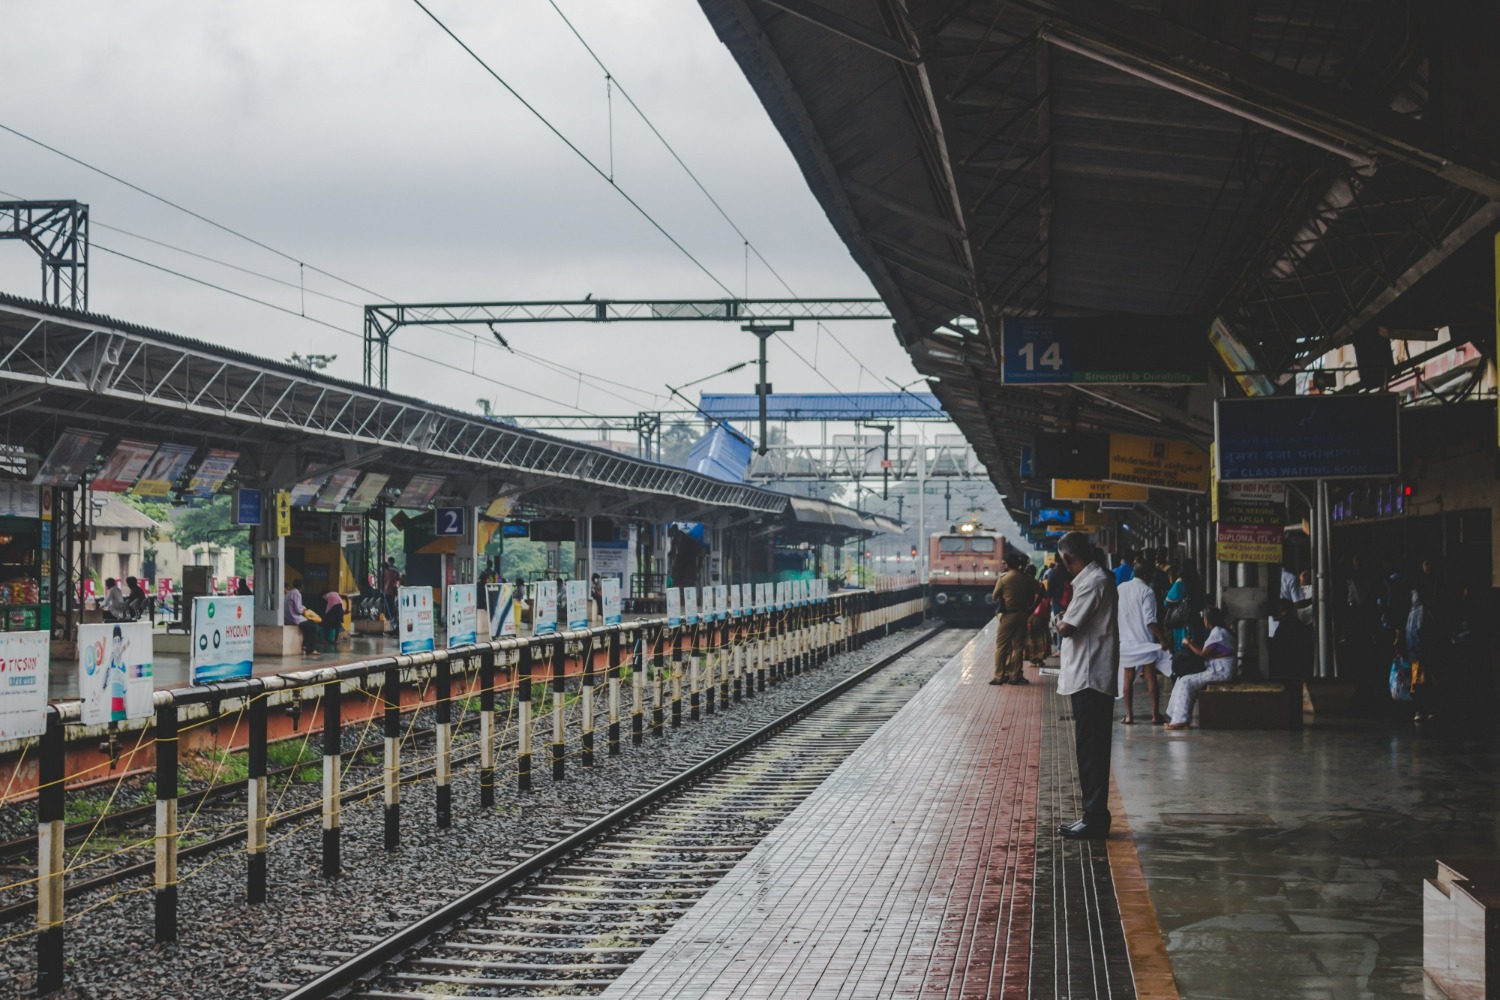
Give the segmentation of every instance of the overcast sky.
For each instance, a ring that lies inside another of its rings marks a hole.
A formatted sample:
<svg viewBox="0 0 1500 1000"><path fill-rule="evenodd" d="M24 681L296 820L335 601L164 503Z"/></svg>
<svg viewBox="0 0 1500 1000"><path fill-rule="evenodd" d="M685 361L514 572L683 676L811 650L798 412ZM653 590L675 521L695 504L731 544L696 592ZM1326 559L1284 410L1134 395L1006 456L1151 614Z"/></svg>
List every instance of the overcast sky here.
<svg viewBox="0 0 1500 1000"><path fill-rule="evenodd" d="M99 312L282 359L294 351L336 353L335 375L360 377L360 309L308 294L306 312L351 332L345 334L214 291L104 252L114 249L297 310L303 308L297 284L364 304L372 296L298 267L295 261L325 269L398 301L582 298L719 297L726 294L407 0L7 3L7 53L0 122L283 251L291 260L239 240L13 136L0 132L0 191L25 198L87 201L94 222L89 305ZM557 0L581 33L756 246L800 296L868 296L871 287L834 232L738 68L693 0ZM503 413L628 412L665 405L663 383L684 383L754 355L754 339L734 325L528 327L506 330L516 348L632 386L590 385L493 348L486 338L403 331L391 388L470 409L484 395ZM610 169L610 119L604 75L546 0L481 3L434 0L432 9L595 162ZM614 178L737 295L784 296L788 291L752 256L747 277L744 245L617 94L612 105ZM916 377L887 322L835 326L867 371L810 325L790 336L827 381L772 341L772 378L777 391L869 390ZM39 292L38 264L23 244L0 242L0 288L31 297ZM276 285L106 228L112 226L265 273L295 286ZM703 385L713 391L752 391L753 368ZM553 402L502 388L483 375L552 398Z"/></svg>

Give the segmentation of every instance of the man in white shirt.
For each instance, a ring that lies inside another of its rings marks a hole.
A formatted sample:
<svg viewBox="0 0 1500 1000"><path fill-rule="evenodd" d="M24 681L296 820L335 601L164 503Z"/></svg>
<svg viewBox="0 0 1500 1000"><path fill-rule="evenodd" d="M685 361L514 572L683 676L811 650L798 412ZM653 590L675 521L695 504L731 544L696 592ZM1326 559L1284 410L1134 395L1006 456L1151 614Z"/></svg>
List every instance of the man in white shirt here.
<svg viewBox="0 0 1500 1000"><path fill-rule="evenodd" d="M1118 616L1120 643L1120 696L1124 701L1123 724L1133 724L1133 684L1138 670L1144 677L1151 705L1151 720L1155 725L1166 721L1159 711L1159 674L1171 675L1171 658L1163 632L1157 620L1157 600L1154 588L1147 583L1155 569L1145 557L1137 558L1133 579L1118 586Z"/></svg>
<svg viewBox="0 0 1500 1000"><path fill-rule="evenodd" d="M126 618L126 604L123 591L114 577L105 579L106 592L103 601L105 621L120 621Z"/></svg>
<svg viewBox="0 0 1500 1000"><path fill-rule="evenodd" d="M1085 534L1076 531L1065 534L1058 542L1058 555L1072 578L1073 596L1058 628L1062 640L1057 693L1070 696L1075 728L1075 743L1083 811L1081 819L1058 828L1059 835L1071 839L1093 839L1108 836L1111 818L1107 807L1111 734L1120 655L1120 637L1118 625L1118 598L1114 578L1097 563L1098 552Z"/></svg>

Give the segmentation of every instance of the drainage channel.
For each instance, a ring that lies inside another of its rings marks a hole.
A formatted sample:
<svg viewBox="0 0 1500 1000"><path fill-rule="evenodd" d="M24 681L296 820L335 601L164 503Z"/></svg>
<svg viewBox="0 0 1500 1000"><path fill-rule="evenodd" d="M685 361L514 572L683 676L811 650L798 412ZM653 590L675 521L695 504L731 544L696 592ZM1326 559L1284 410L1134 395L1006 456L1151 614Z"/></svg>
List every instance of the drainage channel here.
<svg viewBox="0 0 1500 1000"><path fill-rule="evenodd" d="M505 871L478 870L470 877L485 880L470 892L384 935L361 938L371 946L359 955L329 954L340 963L329 969L303 969L317 978L286 995L289 1000L340 996L382 999L442 996L587 997L602 991L904 704L973 634L968 631L941 630L929 633L752 734L717 751L679 775ZM913 652L937 636L933 648Z"/></svg>

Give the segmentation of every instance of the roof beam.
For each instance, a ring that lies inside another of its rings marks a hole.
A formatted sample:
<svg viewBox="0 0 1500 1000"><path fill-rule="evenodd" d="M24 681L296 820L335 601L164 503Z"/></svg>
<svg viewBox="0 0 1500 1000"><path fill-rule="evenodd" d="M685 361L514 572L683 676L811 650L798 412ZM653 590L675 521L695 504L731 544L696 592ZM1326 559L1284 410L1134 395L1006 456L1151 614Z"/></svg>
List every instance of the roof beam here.
<svg viewBox="0 0 1500 1000"><path fill-rule="evenodd" d="M920 60L919 55L885 33L809 0L760 0L765 4L814 24L860 46L908 65L916 65Z"/></svg>
<svg viewBox="0 0 1500 1000"><path fill-rule="evenodd" d="M1457 186L1500 199L1500 165L1482 156L1450 146L1424 126L1363 95L1338 91L1327 85L1249 55L1183 27L1131 9L1113 0L1013 0L1012 6L1043 18L1042 36L1055 45L1336 154L1364 166L1382 157L1411 164Z"/></svg>

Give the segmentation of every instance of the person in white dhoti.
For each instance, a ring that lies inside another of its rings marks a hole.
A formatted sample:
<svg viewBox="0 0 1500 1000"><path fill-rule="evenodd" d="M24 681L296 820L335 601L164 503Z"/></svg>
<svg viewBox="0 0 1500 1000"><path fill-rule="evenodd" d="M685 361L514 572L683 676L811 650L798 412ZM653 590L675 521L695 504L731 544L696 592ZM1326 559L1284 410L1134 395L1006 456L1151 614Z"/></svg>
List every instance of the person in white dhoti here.
<svg viewBox="0 0 1500 1000"><path fill-rule="evenodd" d="M1151 705L1151 722L1158 725L1166 721L1159 711L1159 675L1171 676L1171 657L1166 636L1157 620L1157 601L1155 591L1146 581L1150 579L1154 568L1143 558L1137 560L1133 579L1118 586L1118 618L1120 641L1119 697L1124 701L1123 725L1133 724L1133 685L1137 672L1143 675Z"/></svg>
<svg viewBox="0 0 1500 1000"><path fill-rule="evenodd" d="M1202 648L1186 641L1185 648L1202 657L1205 667L1202 672L1182 677L1176 681L1168 706L1169 721L1164 728L1170 730L1182 730L1190 727L1194 705L1199 691L1209 683L1229 680L1233 671L1235 656L1235 642L1227 628L1227 619L1222 609L1210 606L1204 610L1203 618L1210 632Z"/></svg>

